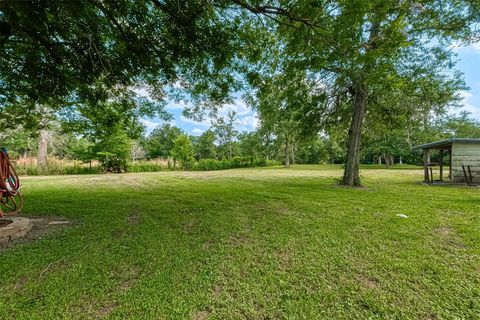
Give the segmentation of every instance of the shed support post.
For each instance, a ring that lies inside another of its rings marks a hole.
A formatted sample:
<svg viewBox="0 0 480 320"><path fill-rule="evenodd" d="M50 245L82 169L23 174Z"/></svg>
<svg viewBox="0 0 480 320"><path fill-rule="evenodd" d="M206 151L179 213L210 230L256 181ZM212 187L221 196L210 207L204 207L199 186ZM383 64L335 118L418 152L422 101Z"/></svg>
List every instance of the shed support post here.
<svg viewBox="0 0 480 320"><path fill-rule="evenodd" d="M424 149L423 161L424 167L424 183L429 183L429 178L428 165L429 151L428 149Z"/></svg>
<svg viewBox="0 0 480 320"><path fill-rule="evenodd" d="M439 170L440 168L439 179L441 181L443 181L443 156L444 150L442 149L438 150L440 151L439 166L440 166Z"/></svg>
<svg viewBox="0 0 480 320"><path fill-rule="evenodd" d="M452 145L449 150L449 176L450 182L453 182L452 169L453 165L451 164L453 164L452 159L453 161L452 156Z"/></svg>

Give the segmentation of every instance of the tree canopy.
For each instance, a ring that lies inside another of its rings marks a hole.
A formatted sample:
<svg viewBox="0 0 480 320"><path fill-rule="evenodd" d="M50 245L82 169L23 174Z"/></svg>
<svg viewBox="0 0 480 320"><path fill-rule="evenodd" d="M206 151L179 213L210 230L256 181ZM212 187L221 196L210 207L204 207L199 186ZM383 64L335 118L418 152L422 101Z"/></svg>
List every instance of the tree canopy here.
<svg viewBox="0 0 480 320"><path fill-rule="evenodd" d="M313 106L310 113L321 108L323 113L333 115L324 119L341 124L345 119L348 124L348 142L343 183L347 185L360 185L359 164L361 153L361 140L365 121L372 121L387 109L393 115L427 113L436 108L445 108L457 99L456 93L462 86L461 78L456 72L449 72L455 61L451 47L452 41L468 41L478 36L476 26L480 19L478 1L445 1L431 0L420 3L412 1L387 1L341 0L336 1L294 1L284 4L291 16L279 16L271 26L281 55L279 59L291 69L303 71L310 78L322 84L327 97L326 103ZM275 50L266 50L267 54L276 54Z"/></svg>

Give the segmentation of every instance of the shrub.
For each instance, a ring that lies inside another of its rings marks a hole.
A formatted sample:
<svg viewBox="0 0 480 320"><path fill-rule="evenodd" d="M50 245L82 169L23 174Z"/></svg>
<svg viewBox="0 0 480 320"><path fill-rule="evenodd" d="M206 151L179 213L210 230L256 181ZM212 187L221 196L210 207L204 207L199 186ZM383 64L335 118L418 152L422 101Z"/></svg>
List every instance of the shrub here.
<svg viewBox="0 0 480 320"><path fill-rule="evenodd" d="M99 161L101 162L106 172L120 173L127 171L127 159L129 158L131 147L131 141L124 128L119 123L111 129L111 131L102 135L95 145L93 149L97 156Z"/></svg>
<svg viewBox="0 0 480 320"><path fill-rule="evenodd" d="M163 161L159 163L156 161L151 161L144 160L142 161L138 161L133 163L129 163L128 166L128 171L131 172L155 172L167 170L169 169L167 164Z"/></svg>
<svg viewBox="0 0 480 320"><path fill-rule="evenodd" d="M271 166L280 165L280 162L276 161L263 159L244 157L238 157L238 156L231 159L220 160L212 159L201 159L193 166L192 170L203 171L222 170L235 168L258 167Z"/></svg>
<svg viewBox="0 0 480 320"><path fill-rule="evenodd" d="M108 152L98 152L97 155L99 160L104 168L106 172L119 173L121 173L127 171L127 162L125 158L117 156L116 154Z"/></svg>

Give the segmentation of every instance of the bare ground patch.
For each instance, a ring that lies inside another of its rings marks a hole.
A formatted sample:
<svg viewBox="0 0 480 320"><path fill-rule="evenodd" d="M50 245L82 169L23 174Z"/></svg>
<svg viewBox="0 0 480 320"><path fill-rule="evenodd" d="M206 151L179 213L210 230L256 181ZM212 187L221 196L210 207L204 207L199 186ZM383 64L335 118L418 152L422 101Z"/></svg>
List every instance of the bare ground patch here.
<svg viewBox="0 0 480 320"><path fill-rule="evenodd" d="M358 274L357 273L356 279L362 286L363 287L367 289L374 289L378 287L379 286L379 282L378 279L371 277L362 273Z"/></svg>
<svg viewBox="0 0 480 320"><path fill-rule="evenodd" d="M211 314L211 312L207 310L202 310L194 313L193 314L191 318L193 320L205 320L209 318Z"/></svg>
<svg viewBox="0 0 480 320"><path fill-rule="evenodd" d="M285 249L280 251L275 255L277 255L279 262L279 269L282 271L286 271L291 268L291 267L293 263L293 257L290 251Z"/></svg>
<svg viewBox="0 0 480 320"><path fill-rule="evenodd" d="M30 231L24 237L16 239L8 243L0 245L0 253L6 249L22 243L27 243L47 237L53 234L73 225L71 222L62 218L48 217L42 218L28 217L32 223L32 227Z"/></svg>
<svg viewBox="0 0 480 320"><path fill-rule="evenodd" d="M137 282L141 274L141 269L138 267L133 267L127 270L129 271L125 273L122 277L122 279L121 283L118 288L121 291L127 291L131 289Z"/></svg>
<svg viewBox="0 0 480 320"><path fill-rule="evenodd" d="M235 247L242 246L243 246L249 243L249 240L247 236L242 234L236 234L238 235L233 235L229 237L229 244Z"/></svg>
<svg viewBox="0 0 480 320"><path fill-rule="evenodd" d="M435 236L441 239L443 245L449 247L451 247L459 249L465 249L465 245L462 240L455 232L453 229L447 226L441 226L437 228L434 231Z"/></svg>
<svg viewBox="0 0 480 320"><path fill-rule="evenodd" d="M204 244L203 242L202 249L207 250L211 248L214 243L213 241L209 240L207 240Z"/></svg>
<svg viewBox="0 0 480 320"><path fill-rule="evenodd" d="M133 209L127 217L127 224L132 225L137 225L141 223L141 215L138 209L135 209L134 211Z"/></svg>
<svg viewBox="0 0 480 320"><path fill-rule="evenodd" d="M110 300L106 301L98 302L93 302L86 298L81 301L88 302L81 305L76 305L72 306L75 313L79 313L89 317L86 318L103 319L107 318L118 306L118 302Z"/></svg>
<svg viewBox="0 0 480 320"><path fill-rule="evenodd" d="M212 294L214 298L218 298L221 294L223 292L224 288L223 284L215 284L212 291Z"/></svg>

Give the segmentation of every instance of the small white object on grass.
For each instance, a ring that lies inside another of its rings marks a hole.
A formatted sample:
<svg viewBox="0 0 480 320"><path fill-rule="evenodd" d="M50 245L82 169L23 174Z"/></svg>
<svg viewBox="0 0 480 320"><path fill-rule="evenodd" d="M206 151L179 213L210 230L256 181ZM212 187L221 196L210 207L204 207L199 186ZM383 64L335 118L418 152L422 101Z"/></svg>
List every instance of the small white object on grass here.
<svg viewBox="0 0 480 320"><path fill-rule="evenodd" d="M396 216L403 218L408 218L408 216L404 214L396 214Z"/></svg>
<svg viewBox="0 0 480 320"><path fill-rule="evenodd" d="M57 225L68 224L71 222L69 221L62 220L58 220L56 221L52 221L47 224L50 225Z"/></svg>

